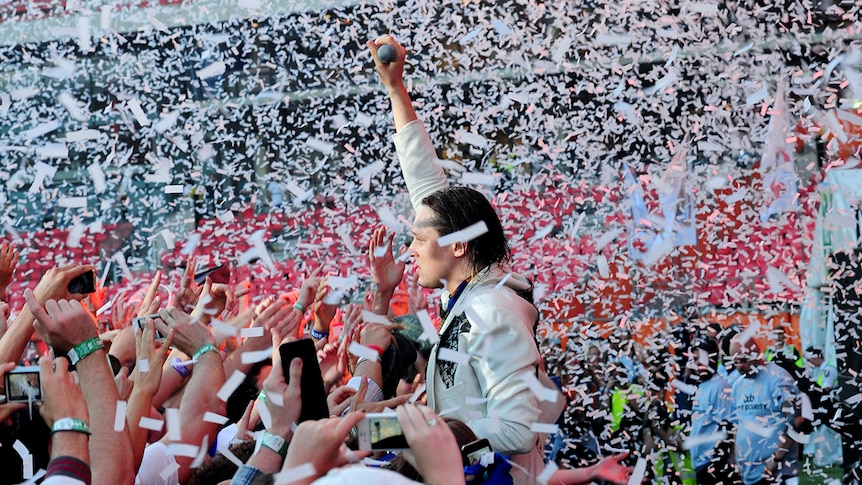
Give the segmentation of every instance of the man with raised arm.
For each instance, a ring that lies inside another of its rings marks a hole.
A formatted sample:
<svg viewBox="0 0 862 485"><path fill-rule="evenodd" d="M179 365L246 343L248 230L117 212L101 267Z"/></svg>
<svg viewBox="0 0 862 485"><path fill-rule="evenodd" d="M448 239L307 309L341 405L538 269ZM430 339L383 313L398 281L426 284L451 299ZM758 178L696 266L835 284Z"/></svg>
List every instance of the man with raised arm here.
<svg viewBox="0 0 862 485"><path fill-rule="evenodd" d="M541 359L534 340L534 330L539 314L530 299L531 283L521 275L513 274L508 267L509 249L499 218L484 195L468 187L449 187L426 130L414 111L403 81L403 72L406 50L389 36L368 43L378 72L391 100L396 130L394 140L402 171L416 215L412 230L414 238L409 248L417 268L419 285L428 288L442 288L440 341L433 348L426 373L428 405L442 416L463 420L481 438L487 438L495 451L510 455L528 473L512 470L515 483L533 483L543 466L538 435L531 431L532 424L540 421L540 395L557 397L552 389L545 393L535 387L541 368ZM376 51L385 42L396 48L396 59L388 64L381 63ZM555 415L542 417L553 422L559 414L559 407Z"/></svg>

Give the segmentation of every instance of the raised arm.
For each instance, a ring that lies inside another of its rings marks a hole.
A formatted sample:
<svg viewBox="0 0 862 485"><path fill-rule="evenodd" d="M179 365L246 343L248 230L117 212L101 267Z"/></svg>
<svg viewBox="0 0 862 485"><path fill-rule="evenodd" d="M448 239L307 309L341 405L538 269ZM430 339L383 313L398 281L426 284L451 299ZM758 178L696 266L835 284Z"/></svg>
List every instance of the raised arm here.
<svg viewBox="0 0 862 485"><path fill-rule="evenodd" d="M81 387L91 420L90 427L92 434L89 446L94 483L117 484L132 484L134 476L130 435L127 427L120 432L113 430L119 395L104 351L98 337L96 323L92 316L77 300L48 300L43 307L32 291L26 289L24 295L29 309L36 319L34 327L44 341L56 351L66 353L77 370Z"/></svg>
<svg viewBox="0 0 862 485"><path fill-rule="evenodd" d="M0 246L0 300L8 301L7 290L13 279L15 270L17 266L19 254L18 250L13 245L3 242Z"/></svg>
<svg viewBox="0 0 862 485"><path fill-rule="evenodd" d="M47 479L42 483L70 483L61 477L74 478L83 483L90 483L91 475L89 445L89 415L84 397L68 367L66 359L53 359L49 356L45 356L40 359L40 376L44 399L39 411L47 425L52 428L51 449L51 461L48 466Z"/></svg>
<svg viewBox="0 0 862 485"><path fill-rule="evenodd" d="M384 36L377 40L368 42L378 73L389 94L395 121L396 133L393 137L403 173L413 207L417 209L425 197L449 186L445 174L437 162L438 158L427 132L415 112L403 81L403 70L407 51L392 36ZM391 64L382 64L377 55L377 49L386 42L396 48L396 58Z"/></svg>
<svg viewBox="0 0 862 485"><path fill-rule="evenodd" d="M397 42L392 36L385 35L375 40L366 42L371 53L377 70L383 84L387 90L391 100L395 124L396 132L400 132L402 128L411 122L418 119L411 100L403 81L403 71L406 58L406 49ZM396 50L396 59L388 64L382 63L378 56L378 48L385 44L391 44Z"/></svg>
<svg viewBox="0 0 862 485"><path fill-rule="evenodd" d="M395 232L389 233L384 226L380 226L375 231L369 244L369 264L371 276L375 285L372 312L382 315L389 315L389 304L396 289L403 277L405 266L404 261L397 261L392 252ZM402 247L402 253L407 250Z"/></svg>
<svg viewBox="0 0 862 485"><path fill-rule="evenodd" d="M74 278L88 271L94 270L93 266L87 265L79 266L75 264L61 267L55 267L47 271L35 288L32 293L39 305L44 305L49 300L81 300L87 295L70 293L67 288L70 281ZM25 305L0 342L0 362L18 362L21 358L33 333L34 317L29 306Z"/></svg>
<svg viewBox="0 0 862 485"><path fill-rule="evenodd" d="M222 359L215 345L215 339L210 330L199 322L194 322L189 315L175 307L159 310L160 319L155 326L164 334L173 332L173 346L196 360L195 366L180 403L179 416L181 430L179 443L183 443L198 446L206 439L208 443L212 443L220 425L202 419L208 411L223 416L225 409L225 402L219 399L217 394L225 382L225 377ZM191 466L194 457L176 456L177 463L180 467L178 473L180 483L184 483L193 473ZM174 443L167 434L161 441L166 445Z"/></svg>

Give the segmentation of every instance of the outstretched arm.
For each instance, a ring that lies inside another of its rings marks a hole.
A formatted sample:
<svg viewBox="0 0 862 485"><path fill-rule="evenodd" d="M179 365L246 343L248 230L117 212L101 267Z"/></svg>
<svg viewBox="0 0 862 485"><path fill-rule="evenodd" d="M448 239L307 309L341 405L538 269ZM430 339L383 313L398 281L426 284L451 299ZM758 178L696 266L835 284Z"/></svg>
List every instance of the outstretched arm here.
<svg viewBox="0 0 862 485"><path fill-rule="evenodd" d="M449 186L445 174L440 166L433 146L423 124L418 119L403 81L403 69L406 56L406 49L390 36L384 36L376 40L368 42L378 73L389 94L395 121L396 133L393 137L404 177L413 207L417 210L424 197ZM376 54L381 44L391 44L396 50L396 59L389 64L383 64Z"/></svg>

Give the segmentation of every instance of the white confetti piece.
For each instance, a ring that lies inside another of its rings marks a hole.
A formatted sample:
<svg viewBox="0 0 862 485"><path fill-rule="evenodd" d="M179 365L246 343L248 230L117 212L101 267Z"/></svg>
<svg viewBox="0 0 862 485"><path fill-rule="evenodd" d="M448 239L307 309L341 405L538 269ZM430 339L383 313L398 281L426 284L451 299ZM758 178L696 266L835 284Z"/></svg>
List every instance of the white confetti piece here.
<svg viewBox="0 0 862 485"><path fill-rule="evenodd" d="M219 414L210 412L206 412L203 418L203 421L217 424L222 425L226 424L228 422L228 418Z"/></svg>
<svg viewBox="0 0 862 485"><path fill-rule="evenodd" d="M442 236L437 241L439 246L443 247L458 243L468 242L488 232L488 227L484 221L480 221L467 227L467 228Z"/></svg>
<svg viewBox="0 0 862 485"><path fill-rule="evenodd" d="M533 394L541 401L545 401L555 403L559 397L559 392L555 389L551 389L544 386L534 374L526 373L521 377Z"/></svg>
<svg viewBox="0 0 862 485"><path fill-rule="evenodd" d="M230 396L244 380L246 375L242 372L238 370L234 370L232 374L225 382L217 394L218 398L226 402Z"/></svg>
<svg viewBox="0 0 862 485"><path fill-rule="evenodd" d="M248 328L242 328L240 331L240 336L246 338L256 338L264 336L264 327L250 327Z"/></svg>
<svg viewBox="0 0 862 485"><path fill-rule="evenodd" d="M427 310L422 310L417 311L416 315L422 325L423 331L419 338L429 341L433 345L439 342L439 336L435 327Z"/></svg>
<svg viewBox="0 0 862 485"><path fill-rule="evenodd" d="M356 342L351 342L348 348L348 352L360 358L366 358L364 359L374 360L378 359L379 355L377 351Z"/></svg>
<svg viewBox="0 0 862 485"><path fill-rule="evenodd" d="M704 444L712 444L723 440L727 438L727 432L719 431L714 433L695 436L690 436L683 441L682 448L685 450L689 450L694 447Z"/></svg>
<svg viewBox="0 0 862 485"><path fill-rule="evenodd" d="M555 424L551 423L537 423L539 422L531 424L530 430L536 433L554 434L559 431L559 426Z"/></svg>
<svg viewBox="0 0 862 485"><path fill-rule="evenodd" d="M150 121L145 113L142 108L139 99L129 99L126 104L129 109L132 113L138 123L142 126L150 126Z"/></svg>
<svg viewBox="0 0 862 485"><path fill-rule="evenodd" d="M448 348L439 348L437 356L438 359L447 361L454 362L460 365L469 365L470 355L465 353L456 351Z"/></svg>
<svg viewBox="0 0 862 485"><path fill-rule="evenodd" d="M684 393L692 396L696 394L697 390L697 386L690 384L688 384L679 379L676 379L671 382L672 387L677 389Z"/></svg>
<svg viewBox="0 0 862 485"><path fill-rule="evenodd" d="M139 421L138 425L140 428L147 429L153 431L160 432L163 428L164 424L163 420L142 416ZM122 431L120 430L116 430L116 427L114 431Z"/></svg>
<svg viewBox="0 0 862 485"><path fill-rule="evenodd" d="M272 356L272 348L267 348L267 349L256 351L248 351L242 352L241 360L243 364L252 364L264 361Z"/></svg>
<svg viewBox="0 0 862 485"><path fill-rule="evenodd" d="M59 207L70 208L82 208L87 207L87 197L62 197L57 199L57 204Z"/></svg>
<svg viewBox="0 0 862 485"><path fill-rule="evenodd" d="M167 438L172 441L180 441L182 438L182 425L180 419L180 412L178 408L167 408L165 411L165 421L167 429Z"/></svg>
<svg viewBox="0 0 862 485"><path fill-rule="evenodd" d="M316 469L312 463L305 463L305 464L282 471L273 475L275 485L286 485L316 475Z"/></svg>
<svg viewBox="0 0 862 485"><path fill-rule="evenodd" d="M137 364L137 368L139 372L144 373L149 372L150 368L148 359L140 359Z"/></svg>
<svg viewBox="0 0 862 485"><path fill-rule="evenodd" d="M115 416L113 430L116 432L121 432L125 429L126 421L126 416L127 402L122 400L118 400L116 404Z"/></svg>
<svg viewBox="0 0 862 485"><path fill-rule="evenodd" d="M461 176L459 183L463 185L483 185L492 186L496 185L497 179L493 174L489 174L472 172L463 172Z"/></svg>
<svg viewBox="0 0 862 485"><path fill-rule="evenodd" d="M309 137L304 144L309 148L325 154L331 153L335 147L335 144L330 142L318 139L313 137Z"/></svg>
<svg viewBox="0 0 862 485"><path fill-rule="evenodd" d="M643 481L646 470L647 464L647 460L642 457L639 457L631 474L628 481L628 485L640 485Z"/></svg>
<svg viewBox="0 0 862 485"><path fill-rule="evenodd" d="M159 476L164 480L168 480L171 476L177 473L179 469L179 464L175 461L168 464L164 469L159 472Z"/></svg>
<svg viewBox="0 0 862 485"><path fill-rule="evenodd" d="M375 323L384 325L388 326L392 325L392 323L387 316L381 315L365 310L363 310L361 314L362 321L366 323Z"/></svg>

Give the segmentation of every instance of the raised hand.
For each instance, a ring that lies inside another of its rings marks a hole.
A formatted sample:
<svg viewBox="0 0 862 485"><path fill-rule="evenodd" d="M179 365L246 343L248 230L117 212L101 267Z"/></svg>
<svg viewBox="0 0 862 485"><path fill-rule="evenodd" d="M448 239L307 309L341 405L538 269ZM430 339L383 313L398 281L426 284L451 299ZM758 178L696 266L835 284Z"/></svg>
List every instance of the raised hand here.
<svg viewBox="0 0 862 485"><path fill-rule="evenodd" d="M386 230L385 226L380 226L375 231L369 244L369 255L370 271L372 279L376 286L378 292L387 292L391 294L400 283L404 274L405 262L395 260L392 250L395 233ZM407 249L402 247L402 254Z"/></svg>
<svg viewBox="0 0 862 485"><path fill-rule="evenodd" d="M8 300L7 288L13 279L15 270L18 264L19 254L17 248L10 244L3 242L0 246L0 300Z"/></svg>
<svg viewBox="0 0 862 485"><path fill-rule="evenodd" d="M53 348L62 352L67 352L75 346L87 340L98 336L96 322L93 317L79 301L62 299L58 300L48 299L43 306L38 300L34 293L28 289L23 293L29 309L35 318L34 328L45 342Z"/></svg>

